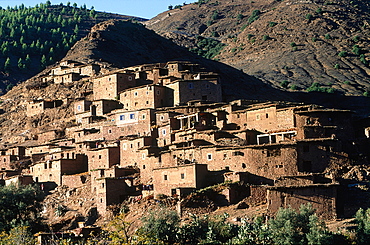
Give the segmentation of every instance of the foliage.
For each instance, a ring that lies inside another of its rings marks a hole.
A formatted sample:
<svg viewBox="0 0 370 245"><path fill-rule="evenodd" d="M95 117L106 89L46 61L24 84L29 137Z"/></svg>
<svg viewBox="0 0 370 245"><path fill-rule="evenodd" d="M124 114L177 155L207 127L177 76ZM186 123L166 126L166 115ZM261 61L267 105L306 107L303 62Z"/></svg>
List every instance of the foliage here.
<svg viewBox="0 0 370 245"><path fill-rule="evenodd" d="M341 57L346 57L347 56L347 52L346 51L342 51L338 53L338 56Z"/></svg>
<svg viewBox="0 0 370 245"><path fill-rule="evenodd" d="M261 10L253 10L252 14L251 15L248 19L247 21L249 25L250 24L257 20L258 19L261 12L259 11Z"/></svg>
<svg viewBox="0 0 370 245"><path fill-rule="evenodd" d="M244 17L244 15L242 14L238 14L236 18L238 19L236 20L240 20L239 21L243 19Z"/></svg>
<svg viewBox="0 0 370 245"><path fill-rule="evenodd" d="M124 220L126 216L125 212L122 212L107 224L107 229L111 230L109 234L109 238L112 240L112 244L122 244L127 243L130 241L129 230L131 226L131 223Z"/></svg>
<svg viewBox="0 0 370 245"><path fill-rule="evenodd" d="M238 227L238 232L236 236L231 239L231 244L263 244L265 245L272 244L272 242L269 230L268 224L264 223L263 222L263 217L258 217L252 222L247 222L246 220L242 220L242 224Z"/></svg>
<svg viewBox="0 0 370 245"><path fill-rule="evenodd" d="M226 45L217 40L210 38L206 38L199 36L198 36L196 40L196 47L190 50L191 51L195 53L208 59L212 59L213 58L220 53L220 52L224 47Z"/></svg>
<svg viewBox="0 0 370 245"><path fill-rule="evenodd" d="M325 36L325 39L331 39L332 38L330 34L325 34L324 38Z"/></svg>
<svg viewBox="0 0 370 245"><path fill-rule="evenodd" d="M320 92L329 93L333 93L336 91L333 88L323 87L318 83L316 82L314 82L311 86L306 89L307 92Z"/></svg>
<svg viewBox="0 0 370 245"><path fill-rule="evenodd" d="M278 245L299 244L331 244L333 236L327 229L323 222L319 221L317 217L314 213L314 209L312 207L309 202L309 204L301 206L299 212L298 212L291 208L284 209L280 209L277 213L275 219L270 220L270 230L273 242Z"/></svg>
<svg viewBox="0 0 370 245"><path fill-rule="evenodd" d="M29 226L32 228L40 223L40 218L39 213L41 209L41 201L43 200L44 196L37 186L17 187L13 185L9 185L11 186L0 187L0 231L8 231L13 228L19 226Z"/></svg>
<svg viewBox="0 0 370 245"><path fill-rule="evenodd" d="M269 27L273 27L277 25L277 23L275 22L269 22Z"/></svg>
<svg viewBox="0 0 370 245"><path fill-rule="evenodd" d="M285 80L281 82L280 85L282 87L286 89L287 89L290 83L289 81Z"/></svg>
<svg viewBox="0 0 370 245"><path fill-rule="evenodd" d="M355 219L356 224L357 222L356 232L356 236L357 244L361 245L364 244L368 244L368 242L370 239L370 209L367 209L366 211L361 208L356 212ZM366 92L365 91L364 96L369 96L369 93L365 94Z"/></svg>
<svg viewBox="0 0 370 245"><path fill-rule="evenodd" d="M352 52L356 55L360 55L361 51L361 49L358 45L354 45L352 48Z"/></svg>
<svg viewBox="0 0 370 245"><path fill-rule="evenodd" d="M8 233L4 231L0 233L0 244L3 245L12 245L16 244L21 245L31 245L35 244L35 240L32 235L29 229L29 227L25 226L20 226L12 228Z"/></svg>
<svg viewBox="0 0 370 245"><path fill-rule="evenodd" d="M304 17L308 20L312 20L313 17L312 14L308 14Z"/></svg>
<svg viewBox="0 0 370 245"><path fill-rule="evenodd" d="M296 47L297 46L295 42L291 42L290 45L292 47Z"/></svg>
<svg viewBox="0 0 370 245"><path fill-rule="evenodd" d="M148 215L142 218L142 226L138 229L137 234L137 244L159 244L160 241L166 244L172 244L176 242L177 238L176 234L178 233L179 227L180 219L176 212L163 207L152 211L148 213Z"/></svg>
<svg viewBox="0 0 370 245"><path fill-rule="evenodd" d="M268 35L263 35L262 40L265 41L271 39Z"/></svg>
<svg viewBox="0 0 370 245"><path fill-rule="evenodd" d="M216 11L218 10L214 11L211 17L212 20L216 20L220 18L218 11Z"/></svg>

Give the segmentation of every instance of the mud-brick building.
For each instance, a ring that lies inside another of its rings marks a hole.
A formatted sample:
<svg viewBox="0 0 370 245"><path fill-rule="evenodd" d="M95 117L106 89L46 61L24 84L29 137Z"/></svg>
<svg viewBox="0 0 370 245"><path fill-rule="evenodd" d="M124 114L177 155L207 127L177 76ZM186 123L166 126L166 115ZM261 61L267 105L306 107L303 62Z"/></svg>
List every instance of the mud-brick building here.
<svg viewBox="0 0 370 245"><path fill-rule="evenodd" d="M128 73L119 72L115 72L115 73L103 75L99 77L93 78L93 88L94 100L102 100L100 99L114 100L119 98L119 93L124 90L128 88L136 86L136 83L134 74Z"/></svg>
<svg viewBox="0 0 370 245"><path fill-rule="evenodd" d="M309 176L286 176L275 182L275 186L267 187L268 212L271 214L275 214L279 208L286 208L290 207L298 210L301 205L309 202L316 211L316 214L321 217L328 220L335 219L337 216L338 207L337 200L337 191L339 183L326 180L323 178L319 179L313 175Z"/></svg>
<svg viewBox="0 0 370 245"><path fill-rule="evenodd" d="M147 136L151 136L155 128L156 122L155 109L142 109L140 110L129 111L125 110L118 110L112 111L110 118L115 122L117 127L121 128L122 136L134 135Z"/></svg>
<svg viewBox="0 0 370 245"><path fill-rule="evenodd" d="M124 109L129 110L135 110L147 108L153 108L153 109L161 107L168 107L173 106L173 91L166 87L159 85L152 84L148 85L145 85L124 90L120 94L120 101L123 105Z"/></svg>
<svg viewBox="0 0 370 245"><path fill-rule="evenodd" d="M172 167L153 169L153 178L154 194L164 194L169 196L176 195L182 196L183 194L187 194L192 191L203 188L207 186L207 174L208 176L207 164L185 164L181 165Z"/></svg>
<svg viewBox="0 0 370 245"><path fill-rule="evenodd" d="M59 107L63 104L63 101L61 100L50 101L42 100L32 100L34 101L29 101L27 105L27 110L26 115L29 117L42 113L47 109Z"/></svg>
<svg viewBox="0 0 370 245"><path fill-rule="evenodd" d="M100 148L96 148L86 152L88 159L89 167L88 165L89 170L95 169L108 168L112 167L114 165L119 165L120 161L120 151L119 147L102 147Z"/></svg>
<svg viewBox="0 0 370 245"><path fill-rule="evenodd" d="M86 172L88 170L87 165L88 165L87 160L85 156L81 154L76 154L72 157L70 154L68 159L66 155L64 155L63 158L49 160L44 162L40 162L36 163L31 167L30 172L33 176L35 182L54 182L58 185L62 185L62 176L65 174L69 175L74 174Z"/></svg>
<svg viewBox="0 0 370 245"><path fill-rule="evenodd" d="M190 101L200 100L205 101L219 102L222 101L221 85L218 81L218 79L213 79L211 80L176 80L170 83L166 84L166 88L167 87L173 90L173 104L176 106L185 104Z"/></svg>
<svg viewBox="0 0 370 245"><path fill-rule="evenodd" d="M63 138L65 134L64 130L50 130L42 132L37 135L37 140L38 144L44 144L49 142L55 140Z"/></svg>
<svg viewBox="0 0 370 245"><path fill-rule="evenodd" d="M60 75L56 75L52 77L54 78L52 79L55 84L63 84L72 83L76 81L80 80L80 73L72 72L71 72L64 74Z"/></svg>

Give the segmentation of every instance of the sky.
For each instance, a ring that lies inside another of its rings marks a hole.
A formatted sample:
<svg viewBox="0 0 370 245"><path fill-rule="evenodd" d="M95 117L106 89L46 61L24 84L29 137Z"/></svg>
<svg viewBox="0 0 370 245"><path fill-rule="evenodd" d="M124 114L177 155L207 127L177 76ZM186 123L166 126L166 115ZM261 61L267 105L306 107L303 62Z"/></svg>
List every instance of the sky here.
<svg viewBox="0 0 370 245"><path fill-rule="evenodd" d="M80 6L86 4L87 8L91 8L91 6L94 6L95 10L98 11L114 13L139 17L150 19L158 14L167 10L169 5L181 5L185 2L188 3L195 2L195 0L187 2L183 0L88 0L90 1L82 0L70 0L71 5L76 2ZM8 6L12 7L23 4L27 7L31 6L32 7L40 3L44 3L48 0L26 0L20 1L16 0L10 1L6 1L0 0L0 6L4 8ZM55 0L51 0L51 4L58 4L62 3L66 5L67 1L61 0L59 1Z"/></svg>

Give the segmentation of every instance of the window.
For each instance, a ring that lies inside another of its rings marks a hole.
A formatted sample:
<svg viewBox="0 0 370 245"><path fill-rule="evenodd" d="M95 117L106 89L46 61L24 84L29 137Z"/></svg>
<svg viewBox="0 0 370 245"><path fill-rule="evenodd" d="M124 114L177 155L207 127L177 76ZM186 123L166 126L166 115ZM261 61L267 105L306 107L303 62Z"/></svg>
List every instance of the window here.
<svg viewBox="0 0 370 245"><path fill-rule="evenodd" d="M260 120L260 115L258 113L256 116L257 121L258 120Z"/></svg>
<svg viewBox="0 0 370 245"><path fill-rule="evenodd" d="M164 175L164 180L168 180L168 176L166 175Z"/></svg>
<svg viewBox="0 0 370 245"><path fill-rule="evenodd" d="M193 89L193 83L189 83L188 86L189 89Z"/></svg>
<svg viewBox="0 0 370 245"><path fill-rule="evenodd" d="M147 167L144 165L143 164L142 169L145 169Z"/></svg>
<svg viewBox="0 0 370 245"><path fill-rule="evenodd" d="M160 90L157 90L157 95L160 95Z"/></svg>
<svg viewBox="0 0 370 245"><path fill-rule="evenodd" d="M162 135L164 135L165 137L166 133L166 129L163 129L162 131Z"/></svg>
<svg viewBox="0 0 370 245"><path fill-rule="evenodd" d="M134 92L134 96L138 96L138 92Z"/></svg>
<svg viewBox="0 0 370 245"><path fill-rule="evenodd" d="M185 178L185 174L183 173L181 173L181 179L184 179Z"/></svg>
<svg viewBox="0 0 370 245"><path fill-rule="evenodd" d="M100 159L102 159L102 156L100 155L97 157Z"/></svg>
<svg viewBox="0 0 370 245"><path fill-rule="evenodd" d="M128 78L129 81L132 81L133 78L130 76Z"/></svg>
<svg viewBox="0 0 370 245"><path fill-rule="evenodd" d="M110 130L109 128L108 133L111 134L112 132L111 128Z"/></svg>
<svg viewBox="0 0 370 245"><path fill-rule="evenodd" d="M135 119L135 114L131 113L133 114L130 114L130 119Z"/></svg>
<svg viewBox="0 0 370 245"><path fill-rule="evenodd" d="M149 104L149 101L146 101L146 104Z"/></svg>
<svg viewBox="0 0 370 245"><path fill-rule="evenodd" d="M123 144L123 149L126 150L127 148L127 144L125 144L127 143Z"/></svg>
<svg viewBox="0 0 370 245"><path fill-rule="evenodd" d="M81 109L81 105L78 105L77 108L78 111L82 110Z"/></svg>
<svg viewBox="0 0 370 245"><path fill-rule="evenodd" d="M45 162L44 167L44 169L47 169L47 164Z"/></svg>
<svg viewBox="0 0 370 245"><path fill-rule="evenodd" d="M242 163L242 167L243 169L246 168L246 164L244 163Z"/></svg>
<svg viewBox="0 0 370 245"><path fill-rule="evenodd" d="M119 119L120 121L124 121L125 119L125 115L120 115Z"/></svg>
<svg viewBox="0 0 370 245"><path fill-rule="evenodd" d="M142 159L145 159L146 155L144 152L142 155Z"/></svg>
<svg viewBox="0 0 370 245"><path fill-rule="evenodd" d="M210 88L210 84L206 84L206 89L209 89Z"/></svg>
<svg viewBox="0 0 370 245"><path fill-rule="evenodd" d="M164 116L160 116L160 120L164 120Z"/></svg>
<svg viewBox="0 0 370 245"><path fill-rule="evenodd" d="M207 156L207 160L212 160L212 153L208 153Z"/></svg>
<svg viewBox="0 0 370 245"><path fill-rule="evenodd" d="M146 119L146 114L142 114L142 118L143 120Z"/></svg>

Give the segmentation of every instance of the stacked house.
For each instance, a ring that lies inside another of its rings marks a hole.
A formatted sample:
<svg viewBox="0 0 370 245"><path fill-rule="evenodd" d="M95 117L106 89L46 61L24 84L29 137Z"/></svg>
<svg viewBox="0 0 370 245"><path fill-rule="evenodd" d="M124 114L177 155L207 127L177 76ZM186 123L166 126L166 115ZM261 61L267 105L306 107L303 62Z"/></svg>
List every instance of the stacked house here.
<svg viewBox="0 0 370 245"><path fill-rule="evenodd" d="M98 66L65 62L43 79L56 82L74 82L74 77L87 77L93 81L93 100L82 99L74 102L75 125L62 131L54 130L38 134L38 144L29 146L19 146L2 151L1 173L4 179L20 175L19 168L12 163L26 158L29 162L29 171L23 170L23 175L32 176L34 182L75 187L89 183L96 198L96 203L99 213L104 214L109 205L119 203L133 195L148 194L159 194L183 196L195 190L226 181L241 181L251 186L244 196L253 199L254 191L261 190L272 214L280 207L297 206L309 201L321 216L334 219L337 214L337 192L338 184L333 176L323 176L329 166L350 164L352 157L358 154L357 137L353 125L351 111L325 108L318 106L284 102L263 102L238 100L227 103L222 102L221 84L217 74L207 71L199 65L188 62L174 62L136 66L102 74ZM49 102L30 102L27 115L31 116L43 111L32 106L47 107ZM140 185L135 184L135 173L140 173ZM59 106L58 102L53 102L50 106Z"/></svg>

